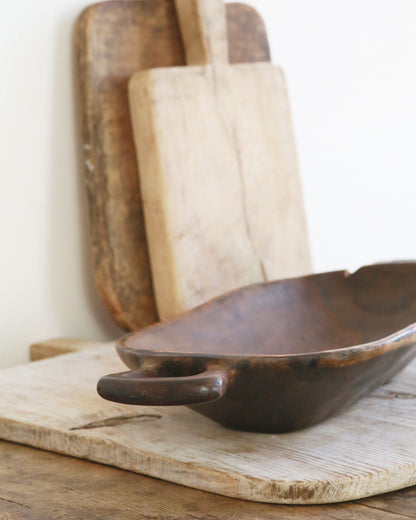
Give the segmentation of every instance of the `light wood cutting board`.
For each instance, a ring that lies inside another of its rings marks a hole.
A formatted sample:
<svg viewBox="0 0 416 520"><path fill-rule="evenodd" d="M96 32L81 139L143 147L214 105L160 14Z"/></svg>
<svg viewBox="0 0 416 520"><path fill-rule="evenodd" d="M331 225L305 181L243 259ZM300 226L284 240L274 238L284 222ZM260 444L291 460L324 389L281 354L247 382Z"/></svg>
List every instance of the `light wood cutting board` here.
<svg viewBox="0 0 416 520"><path fill-rule="evenodd" d="M228 430L184 407L165 408L128 406L102 400L95 392L96 382L101 375L125 369L110 346L103 345L95 349L69 354L0 371L0 438L99 462L195 488L233 497L263 502L299 504L328 503L356 499L398 489L416 484L416 360L388 384L380 388L346 412L315 427L294 433L277 435L245 433Z"/></svg>
<svg viewBox="0 0 416 520"><path fill-rule="evenodd" d="M281 69L268 63L229 65L228 58L225 9L222 0L175 0L188 67L174 67L146 70L134 75L128 88L134 136L139 164L143 207L157 309L161 319L169 318L229 290L255 282L302 275L311 272L306 225L286 87Z"/></svg>

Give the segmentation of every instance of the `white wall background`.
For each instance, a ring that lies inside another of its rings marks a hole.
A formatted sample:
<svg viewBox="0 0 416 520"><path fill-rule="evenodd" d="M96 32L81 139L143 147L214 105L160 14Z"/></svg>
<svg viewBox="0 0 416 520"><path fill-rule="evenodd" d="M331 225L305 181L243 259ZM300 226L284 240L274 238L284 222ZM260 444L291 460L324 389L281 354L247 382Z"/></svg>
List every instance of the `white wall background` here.
<svg viewBox="0 0 416 520"><path fill-rule="evenodd" d="M415 220L416 174L416 1L409 0L249 0L263 15L267 25L273 60L284 67L288 83L297 140L314 264L317 271L348 268L383 260L416 258ZM81 337L87 339L110 339L120 334L119 329L110 322L95 292L88 252L86 210L79 153L73 83L72 32L76 17L88 2L81 0L20 1L5 3L0 21L0 176L0 235L1 239L0 272L0 367L26 361L28 344L39 340L59 336Z"/></svg>

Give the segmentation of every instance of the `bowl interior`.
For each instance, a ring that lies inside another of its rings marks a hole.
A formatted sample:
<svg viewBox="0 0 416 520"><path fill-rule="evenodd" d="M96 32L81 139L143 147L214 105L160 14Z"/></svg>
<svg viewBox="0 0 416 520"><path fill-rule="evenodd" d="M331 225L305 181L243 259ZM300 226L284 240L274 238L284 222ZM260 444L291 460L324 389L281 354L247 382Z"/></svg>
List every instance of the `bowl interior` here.
<svg viewBox="0 0 416 520"><path fill-rule="evenodd" d="M220 354L283 354L306 353L358 345L383 338L411 324L416 321L416 263L374 265L365 267L352 274L340 271L249 286L217 298L171 321L154 325L128 337L126 347L137 349L177 352Z"/></svg>

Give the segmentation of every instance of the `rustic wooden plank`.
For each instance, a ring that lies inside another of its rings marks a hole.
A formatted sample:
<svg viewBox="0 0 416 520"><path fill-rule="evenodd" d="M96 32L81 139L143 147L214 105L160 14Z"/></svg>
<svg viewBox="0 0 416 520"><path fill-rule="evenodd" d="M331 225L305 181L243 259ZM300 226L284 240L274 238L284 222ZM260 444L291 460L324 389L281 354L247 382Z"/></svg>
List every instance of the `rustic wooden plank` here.
<svg viewBox="0 0 416 520"><path fill-rule="evenodd" d="M184 65L184 56L172 0L122 0L96 4L88 8L81 16L76 29L77 75L83 135L83 151L89 210L91 248L96 282L102 299L110 314L122 328L134 330L157 320L152 287L137 174L137 168L127 103L127 81L134 72L147 68ZM228 4L227 9L230 59L231 63L269 60L269 54L266 34L262 20L253 9L243 4Z"/></svg>
<svg viewBox="0 0 416 520"><path fill-rule="evenodd" d="M357 504L368 508L373 511L377 512L381 515L385 513L392 513L402 518L416 518L416 486L409 488L400 490L394 493L389 493L357 501Z"/></svg>
<svg viewBox="0 0 416 520"><path fill-rule="evenodd" d="M288 99L283 74L280 68L267 63L229 65L227 48L225 6L221 0L177 0L188 66L153 69L135 73L129 85L129 100L139 167L139 173L156 304L160 319L168 319L228 291L253 283L308 274L312 271L303 201Z"/></svg>
<svg viewBox="0 0 416 520"><path fill-rule="evenodd" d="M0 512L3 520L46 520L60 518L76 518L80 520L100 520L114 518L121 520L131 520L132 516L150 520L162 519L177 520L228 520L233 518L267 520L289 517L294 520L330 518L337 520L361 519L366 520L398 520L398 513L403 518L416 518L416 487L382 496L383 504L379 509L379 497L356 503L340 504L325 506L285 506L262 504L232 499L183 487L113 468L5 442L0 442Z"/></svg>
<svg viewBox="0 0 416 520"><path fill-rule="evenodd" d="M416 361L388 385L384 386L343 414L312 428L285 435L252 434L227 430L186 408L131 407L100 400L95 391L96 380L103 374L121 370L123 366L109 346L100 347L0 371L0 392L3 397L0 407L0 437L9 440L96 461L193 487L229 496L267 502L318 503L354 499L415 484L416 478L416 407L415 389Z"/></svg>
<svg viewBox="0 0 416 520"><path fill-rule="evenodd" d="M36 361L68 353L95 347L103 345L103 342L91 341L69 338L53 338L32 344L29 348L30 361ZM113 345L115 342L108 342L107 345Z"/></svg>

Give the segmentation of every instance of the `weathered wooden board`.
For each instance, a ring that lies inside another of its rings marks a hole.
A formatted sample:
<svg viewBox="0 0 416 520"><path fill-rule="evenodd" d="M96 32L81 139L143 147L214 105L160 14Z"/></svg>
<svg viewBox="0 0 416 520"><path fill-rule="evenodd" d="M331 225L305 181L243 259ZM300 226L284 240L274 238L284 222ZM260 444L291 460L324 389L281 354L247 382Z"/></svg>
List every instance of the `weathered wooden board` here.
<svg viewBox="0 0 416 520"><path fill-rule="evenodd" d="M381 520L416 519L416 487L355 502L318 506L299 506L264 504L242 501L207 493L121 470L47 452L16 444L0 441L0 517L4 520L55 520L59 518L83 520L101 520L106 519L129 520L136 518L143 520L232 520L275 520L279 519L302 520L359 520Z"/></svg>
<svg viewBox="0 0 416 520"><path fill-rule="evenodd" d="M355 502L318 506L299 506L264 504L242 501L207 493L121 470L47 452L16 444L0 441L0 517L4 520L55 520L59 518L83 520L101 520L105 519L130 520L135 517L144 520L232 520L275 520L279 519L302 520L359 520L381 520L416 519L416 487Z"/></svg>
<svg viewBox="0 0 416 520"><path fill-rule="evenodd" d="M30 345L29 351L30 361L36 361L68 353L92 348L106 344L101 342L68 338L53 338L47 340L41 341ZM113 346L115 342L108 342L107 345Z"/></svg>
<svg viewBox="0 0 416 520"><path fill-rule="evenodd" d="M183 65L185 61L174 7L173 0L119 0L100 3L87 8L79 19L76 29L77 76L83 139L83 154L85 166L85 179L88 197L91 247L95 277L100 295L110 314L122 328L134 330L157 320L150 273L135 155L128 110L127 81L133 73L142 69ZM227 22L231 63L269 60L268 44L263 21L252 8L243 4L228 4L227 9Z"/></svg>
<svg viewBox="0 0 416 520"><path fill-rule="evenodd" d="M282 70L268 63L230 65L228 58L225 6L222 0L177 0L176 4L188 63L188 67L169 67L141 71L135 74L129 84L129 97L138 164L146 229L157 309L161 319L168 319L226 292L251 283L309 274L312 270L308 247L308 237L288 99Z"/></svg>
<svg viewBox="0 0 416 520"><path fill-rule="evenodd" d="M186 408L129 407L101 400L95 393L96 380L103 374L123 369L111 346L97 348L7 369L0 372L0 434L1 438L111 465L192 487L228 496L263 502L310 504L351 500L416 484L416 361L410 365L390 383L380 388L341 416L306 430L285 435L251 434L227 430Z"/></svg>

